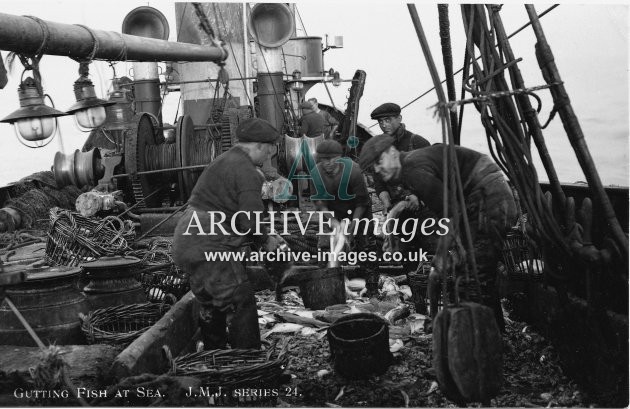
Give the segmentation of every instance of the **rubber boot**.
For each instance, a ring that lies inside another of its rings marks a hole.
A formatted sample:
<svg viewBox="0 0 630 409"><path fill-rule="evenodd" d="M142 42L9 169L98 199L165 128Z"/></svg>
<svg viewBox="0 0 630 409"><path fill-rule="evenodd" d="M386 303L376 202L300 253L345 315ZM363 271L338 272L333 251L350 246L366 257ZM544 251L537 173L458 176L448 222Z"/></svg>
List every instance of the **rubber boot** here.
<svg viewBox="0 0 630 409"><path fill-rule="evenodd" d="M222 349L226 349L227 345L226 320L226 313L215 307L202 305L199 314L199 324L204 345L204 350Z"/></svg>
<svg viewBox="0 0 630 409"><path fill-rule="evenodd" d="M233 296L233 307L227 317L228 321L229 341L232 349L260 349L261 343L256 302L252 286L249 282L245 282L236 289Z"/></svg>

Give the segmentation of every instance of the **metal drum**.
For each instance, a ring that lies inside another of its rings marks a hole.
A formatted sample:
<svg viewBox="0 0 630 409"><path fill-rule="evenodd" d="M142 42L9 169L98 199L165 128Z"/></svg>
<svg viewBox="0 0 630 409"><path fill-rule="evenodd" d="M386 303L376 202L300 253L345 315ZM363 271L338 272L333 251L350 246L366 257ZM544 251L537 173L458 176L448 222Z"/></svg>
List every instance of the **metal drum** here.
<svg viewBox="0 0 630 409"><path fill-rule="evenodd" d="M103 257L97 260L80 264L89 282L83 289L84 292L87 297L91 310L126 304L143 303L148 301L140 282L137 278L138 268L141 264L141 260L134 257L116 256L110 257Z"/></svg>
<svg viewBox="0 0 630 409"><path fill-rule="evenodd" d="M85 296L75 287L81 270L77 267L44 267L44 268L25 270L25 281L17 285L6 288L6 295L13 303L40 338L45 344L54 343L58 345L77 344L84 344L85 340L81 330L81 322L79 318L79 313L87 313L89 306ZM0 344L10 345L37 346L11 309L5 299L0 305ZM25 267L15 265L16 270Z"/></svg>
<svg viewBox="0 0 630 409"><path fill-rule="evenodd" d="M286 72L290 74L296 70L300 71L302 77L321 77L323 73L322 50L322 37L298 37L292 38L282 46L283 51L286 62Z"/></svg>

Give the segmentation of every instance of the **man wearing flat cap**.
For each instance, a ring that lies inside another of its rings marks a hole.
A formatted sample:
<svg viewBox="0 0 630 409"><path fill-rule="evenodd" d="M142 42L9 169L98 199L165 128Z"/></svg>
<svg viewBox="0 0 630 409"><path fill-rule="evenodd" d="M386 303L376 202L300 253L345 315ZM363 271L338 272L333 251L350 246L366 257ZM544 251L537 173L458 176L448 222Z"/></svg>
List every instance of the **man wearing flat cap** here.
<svg viewBox="0 0 630 409"><path fill-rule="evenodd" d="M175 230L173 245L174 260L178 267L189 276L191 290L200 303L199 322L205 349L225 349L228 341L232 348L260 349L260 337L254 289L248 280L243 262L232 260L206 261L205 252L243 253L247 251L247 242L252 242L272 252L284 242L279 236L271 236L262 231L262 235L240 235L235 232L256 232L254 211L264 211L261 193L264 177L258 169L274 150L276 141L281 135L268 121L254 118L241 122L236 129L237 144L214 160L201 174L190 196L187 209L183 214ZM238 212L236 222L232 224L232 218ZM225 330L227 325L230 337Z"/></svg>
<svg viewBox="0 0 630 409"><path fill-rule="evenodd" d="M343 148L339 142L332 140L326 140L317 146L316 170L319 177L313 177L311 191L319 196L330 196L325 199L313 200L317 210L328 210L333 212L333 216L338 222L347 219L352 223L357 223L359 219L364 218L371 219L372 217L369 195L363 174L359 165L347 157L342 157ZM368 238L369 234L357 227L357 232L353 241L353 247L364 252L369 244ZM317 247L326 249L329 245L328 236L321 236ZM351 224L347 230L354 233L355 226Z"/></svg>
<svg viewBox="0 0 630 409"><path fill-rule="evenodd" d="M394 103L389 102L381 105L372 111L371 118L378 121L379 126L384 134L390 135L393 139L395 148L401 152L405 152L430 146L430 143L424 138L407 130L405 125L402 121L401 110L400 106ZM401 191L401 189L394 186L389 186L382 181L377 175L374 179L374 185L376 193L386 209L389 209L394 203L408 196L407 192ZM419 205L416 199L412 197L412 210L418 209Z"/></svg>
<svg viewBox="0 0 630 409"><path fill-rule="evenodd" d="M500 169L488 156L464 147L454 146L455 154L462 183L467 216L471 231L481 290L481 302L494 310L496 320L500 328L504 329L504 321L496 283L497 265L499 261L502 241L507 232L516 221L516 208L512 192ZM389 135L371 138L363 147L360 158L360 164L364 170L373 167L386 183L401 183L418 197L436 214L442 214L443 182L447 175L443 175L443 146L437 145L408 152L400 152L394 145L394 140ZM440 237L438 247L449 247L453 237L451 228L450 233ZM446 260L434 260L434 265L439 270L445 268ZM455 197L455 192L448 191L448 197ZM459 260L466 259L460 255Z"/></svg>
<svg viewBox="0 0 630 409"><path fill-rule="evenodd" d="M324 137L325 122L323 116L315 112L310 101L303 101L300 105L302 112L301 125L298 131L298 136L304 135L310 138Z"/></svg>
<svg viewBox="0 0 630 409"><path fill-rule="evenodd" d="M312 179L317 183L321 180L322 186L314 186L310 191L320 193L325 189L332 197L327 200L316 200L314 204L321 209L327 209L334 212L334 216L337 220L348 219L359 219L363 217L371 218L371 212L369 208L370 200L366 184L360 166L349 158L342 158L343 147L335 140L325 140L317 148L317 168L320 178Z"/></svg>

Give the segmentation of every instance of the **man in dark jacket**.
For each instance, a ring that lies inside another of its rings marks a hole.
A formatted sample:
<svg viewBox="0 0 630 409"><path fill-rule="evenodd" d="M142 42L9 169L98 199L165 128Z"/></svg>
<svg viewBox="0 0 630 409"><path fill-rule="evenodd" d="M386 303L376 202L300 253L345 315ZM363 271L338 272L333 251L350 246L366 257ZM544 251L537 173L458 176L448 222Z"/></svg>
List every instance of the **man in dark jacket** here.
<svg viewBox="0 0 630 409"><path fill-rule="evenodd" d="M273 153L279 133L269 122L254 118L242 122L236 129L238 144L217 158L203 171L192 192L187 207L174 231L173 254L177 266L189 275L191 290L201 304L199 321L205 349L224 349L228 340L232 348L260 348L260 337L255 297L253 288L247 277L244 262L233 258L229 260L218 259L218 253L246 254L249 241L264 246L267 251L273 251L284 241L277 236L270 236L256 225L255 212L262 212L264 208L261 198L261 190L264 178L257 168ZM209 260L205 254L217 255L217 260ZM229 340L226 332L226 324L229 330Z"/></svg>
<svg viewBox="0 0 630 409"><path fill-rule="evenodd" d="M325 110L321 110L319 107L318 100L315 98L309 98L308 100L311 104L314 112L322 116L324 120L324 135L325 139L335 139L335 134L338 127L339 123L329 112Z"/></svg>
<svg viewBox="0 0 630 409"><path fill-rule="evenodd" d="M492 308L500 328L504 328L504 321L499 298L496 280L502 242L507 232L516 221L517 213L512 191L499 168L488 156L467 148L456 146L455 151L462 183L466 210L471 231L481 290L482 303ZM362 149L360 164L364 170L373 166L375 172L379 173L386 183L402 183L422 200L432 210L437 214L442 214L443 182L446 176L443 172L443 146L438 145L409 152L400 152L394 146L394 140L389 136L371 138ZM449 233L440 237L440 241L453 239ZM448 196L453 199L455 192L448 191ZM438 264L435 268L443 268L444 264Z"/></svg>
<svg viewBox="0 0 630 409"><path fill-rule="evenodd" d="M332 140L325 140L317 148L316 171L318 175L312 179L318 186L311 186L311 192L323 196L330 196L323 200L313 200L317 210L328 210L334 212L333 216L338 222L348 218L350 224L348 232L357 231L352 244L353 249L357 251L367 251L368 246L375 244L368 239L372 234L361 229L361 225L355 225L361 218L372 219L370 198L360 166L347 157L342 157L343 149L339 142ZM328 236L322 236L317 246L326 250L329 246Z"/></svg>
<svg viewBox="0 0 630 409"><path fill-rule="evenodd" d="M401 110L400 106L394 103L384 103L371 112L371 118L377 120L382 131L393 138L395 148L402 152L429 147L430 142L421 136L408 131L402 121ZM400 213L397 218L402 222L411 218L417 218L420 222L429 217L436 217L426 207L414 193L405 188L401 184L385 183L379 175L375 174L373 178L375 191L386 211L395 204L403 200L408 202L407 208ZM408 236L399 238L406 241L399 241L400 251L409 252L422 248L431 252L435 250L435 241L433 237L424 237L419 234L412 237ZM407 274L416 269L418 263L410 262L402 262L403 268Z"/></svg>
<svg viewBox="0 0 630 409"><path fill-rule="evenodd" d="M379 126L384 134L390 135L394 140L394 147L401 152L405 152L430 146L429 141L422 137L407 130L405 125L402 121L401 110L400 106L394 103L385 103L373 110L371 114L371 118L378 121ZM409 193L404 191L399 187L384 183L377 174L374 178L374 185L376 193L386 209L391 208L393 204L409 195ZM411 210L416 210L419 205L415 197L410 199L413 201Z"/></svg>
<svg viewBox="0 0 630 409"><path fill-rule="evenodd" d="M325 128L324 118L319 114L314 111L312 106L310 102L305 101L299 105L303 114L301 120L301 125L298 132L298 136L304 135L310 138L324 137L324 126Z"/></svg>

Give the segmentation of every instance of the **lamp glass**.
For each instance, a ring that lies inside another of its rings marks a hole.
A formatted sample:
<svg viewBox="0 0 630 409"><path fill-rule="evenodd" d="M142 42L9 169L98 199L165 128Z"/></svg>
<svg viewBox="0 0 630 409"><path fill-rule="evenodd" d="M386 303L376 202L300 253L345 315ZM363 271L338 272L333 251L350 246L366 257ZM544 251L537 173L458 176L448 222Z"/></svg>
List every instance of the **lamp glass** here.
<svg viewBox="0 0 630 409"><path fill-rule="evenodd" d="M340 86L341 82L340 76L338 72L334 72L336 73L333 75L332 85L336 87Z"/></svg>
<svg viewBox="0 0 630 409"><path fill-rule="evenodd" d="M103 124L106 118L106 112L105 107L101 106L95 106L89 108L80 110L75 113L75 118L77 122L81 127L88 128L95 128Z"/></svg>
<svg viewBox="0 0 630 409"><path fill-rule="evenodd" d="M40 141L49 138L54 132L56 128L56 121L54 117L31 117L17 120L15 123L16 130L21 137L28 141Z"/></svg>
<svg viewBox="0 0 630 409"><path fill-rule="evenodd" d="M296 81L292 83L291 86L292 89L297 91L302 90L304 86L303 82L300 81Z"/></svg>

